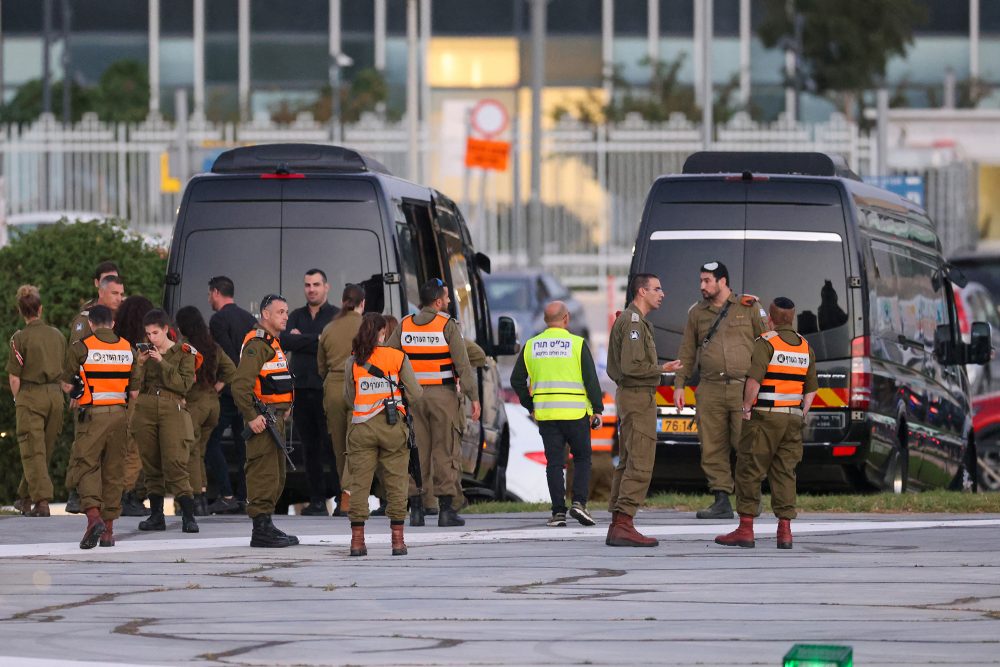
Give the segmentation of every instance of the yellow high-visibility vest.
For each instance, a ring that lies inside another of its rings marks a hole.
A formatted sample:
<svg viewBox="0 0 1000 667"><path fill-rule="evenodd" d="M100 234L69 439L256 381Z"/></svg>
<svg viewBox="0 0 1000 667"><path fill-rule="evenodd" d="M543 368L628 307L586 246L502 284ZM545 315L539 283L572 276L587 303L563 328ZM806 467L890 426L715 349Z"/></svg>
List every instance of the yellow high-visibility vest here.
<svg viewBox="0 0 1000 667"><path fill-rule="evenodd" d="M536 420L574 420L592 414L592 407L587 397L582 375L581 362L583 339L561 328L550 327L537 336L528 340L522 352L529 378L529 385L533 401Z"/></svg>

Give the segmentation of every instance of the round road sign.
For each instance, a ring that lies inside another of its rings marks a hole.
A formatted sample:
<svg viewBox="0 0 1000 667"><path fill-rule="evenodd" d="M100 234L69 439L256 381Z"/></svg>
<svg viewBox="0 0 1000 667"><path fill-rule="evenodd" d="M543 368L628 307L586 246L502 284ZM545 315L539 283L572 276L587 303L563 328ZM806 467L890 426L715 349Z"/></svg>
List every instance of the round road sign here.
<svg viewBox="0 0 1000 667"><path fill-rule="evenodd" d="M479 134L487 138L497 137L507 129L509 120L507 111L503 104L494 99L486 99L478 102L471 111L470 118L472 129Z"/></svg>

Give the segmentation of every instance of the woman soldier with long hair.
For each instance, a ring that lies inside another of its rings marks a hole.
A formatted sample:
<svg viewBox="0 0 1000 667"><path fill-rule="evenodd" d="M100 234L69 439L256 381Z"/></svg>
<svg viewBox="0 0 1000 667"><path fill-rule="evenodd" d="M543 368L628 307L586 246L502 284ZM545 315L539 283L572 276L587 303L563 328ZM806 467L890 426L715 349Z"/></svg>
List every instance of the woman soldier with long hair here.
<svg viewBox="0 0 1000 667"><path fill-rule="evenodd" d="M193 427L193 440L190 444L190 453L188 463L188 474L195 501L195 515L208 516L206 491L207 479L205 468L205 453L207 441L220 418L219 393L225 385L231 382L236 372L236 366L213 339L201 313L196 307L186 306L177 311L175 318L178 329L188 345L196 351L196 371L195 382L185 397L187 409L190 414Z"/></svg>
<svg viewBox="0 0 1000 667"><path fill-rule="evenodd" d="M358 501L351 504L349 512L352 532L350 556L363 556L367 554L364 536L364 526L369 514L366 498L377 467L381 466L388 500L386 514L390 520L393 555L405 555L407 551L403 534L404 521L407 515L408 469L409 454L407 446L408 432L400 387L404 390L408 401L418 400L423 393L407 357L402 351L383 346L386 334L386 321L380 313L364 314L359 330L352 342L352 354L345 363L344 399L352 407L351 422L347 436L347 456L351 482L351 493Z"/></svg>

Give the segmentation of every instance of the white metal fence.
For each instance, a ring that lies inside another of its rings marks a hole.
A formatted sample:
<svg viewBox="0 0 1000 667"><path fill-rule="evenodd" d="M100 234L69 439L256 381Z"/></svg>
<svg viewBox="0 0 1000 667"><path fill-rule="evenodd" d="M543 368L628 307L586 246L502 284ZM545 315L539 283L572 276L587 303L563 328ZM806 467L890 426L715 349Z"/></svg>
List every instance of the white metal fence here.
<svg viewBox="0 0 1000 667"><path fill-rule="evenodd" d="M419 143L420 161L428 169L423 179L461 202L478 246L493 257L495 266L525 266L528 262L528 225L542 225L541 263L572 285L602 285L608 275L625 276L645 197L652 182L662 174L679 172L687 155L702 148L700 127L677 113L666 123L652 124L634 116L612 126L587 126L566 118L543 133L541 220L529 220L527 208L529 128L513 123L510 169L504 174L457 170L442 154L462 155L460 147L446 145L447 127L423 127ZM45 115L33 125L0 127L0 151L6 186L6 215L49 210L88 211L124 218L140 232L169 235L185 181L194 174L208 169L218 152L237 145L277 142L333 143L333 130L304 113L289 125L276 125L264 116L243 124L214 124L195 119L171 124L157 117L135 125L109 125L90 115L70 128ZM838 113L822 124L802 125L782 120L762 125L739 113L717 129L713 150L808 150L842 154L854 170L865 175L876 162L877 141ZM945 248L954 249L975 244L975 173L972 165L958 164L926 172L927 208L940 225ZM342 143L372 155L398 175L407 176L408 146L405 122L393 123L368 115L358 123L344 127Z"/></svg>

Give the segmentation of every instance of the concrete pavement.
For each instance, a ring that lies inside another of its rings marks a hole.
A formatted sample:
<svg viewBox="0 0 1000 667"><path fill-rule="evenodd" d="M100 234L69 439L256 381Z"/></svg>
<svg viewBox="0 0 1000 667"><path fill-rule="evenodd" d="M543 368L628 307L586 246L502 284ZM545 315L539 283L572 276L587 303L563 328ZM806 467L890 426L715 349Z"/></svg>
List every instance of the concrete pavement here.
<svg viewBox="0 0 1000 667"><path fill-rule="evenodd" d="M175 519L166 533L153 535L136 532L137 519L121 520L119 547L81 551L76 546L85 521L80 517L0 518L0 664L63 665L78 661L124 664L452 665L703 664L777 665L793 643L851 644L857 665L1000 664L1000 516L809 515L796 522L796 546L791 552L774 549L774 519L759 521L757 549L728 549L712 544L712 537L735 522L699 522L689 513L650 511L641 513L636 523L662 540L656 549L612 549L602 543L609 515L600 511L598 528L545 529L543 514L469 516L465 529L407 529L409 557L389 556L387 520L369 521L369 558L347 557L349 527L343 518L277 517L278 526L301 537L302 546L280 550L249 549L249 519L233 517L202 518L200 535L183 536Z"/></svg>

